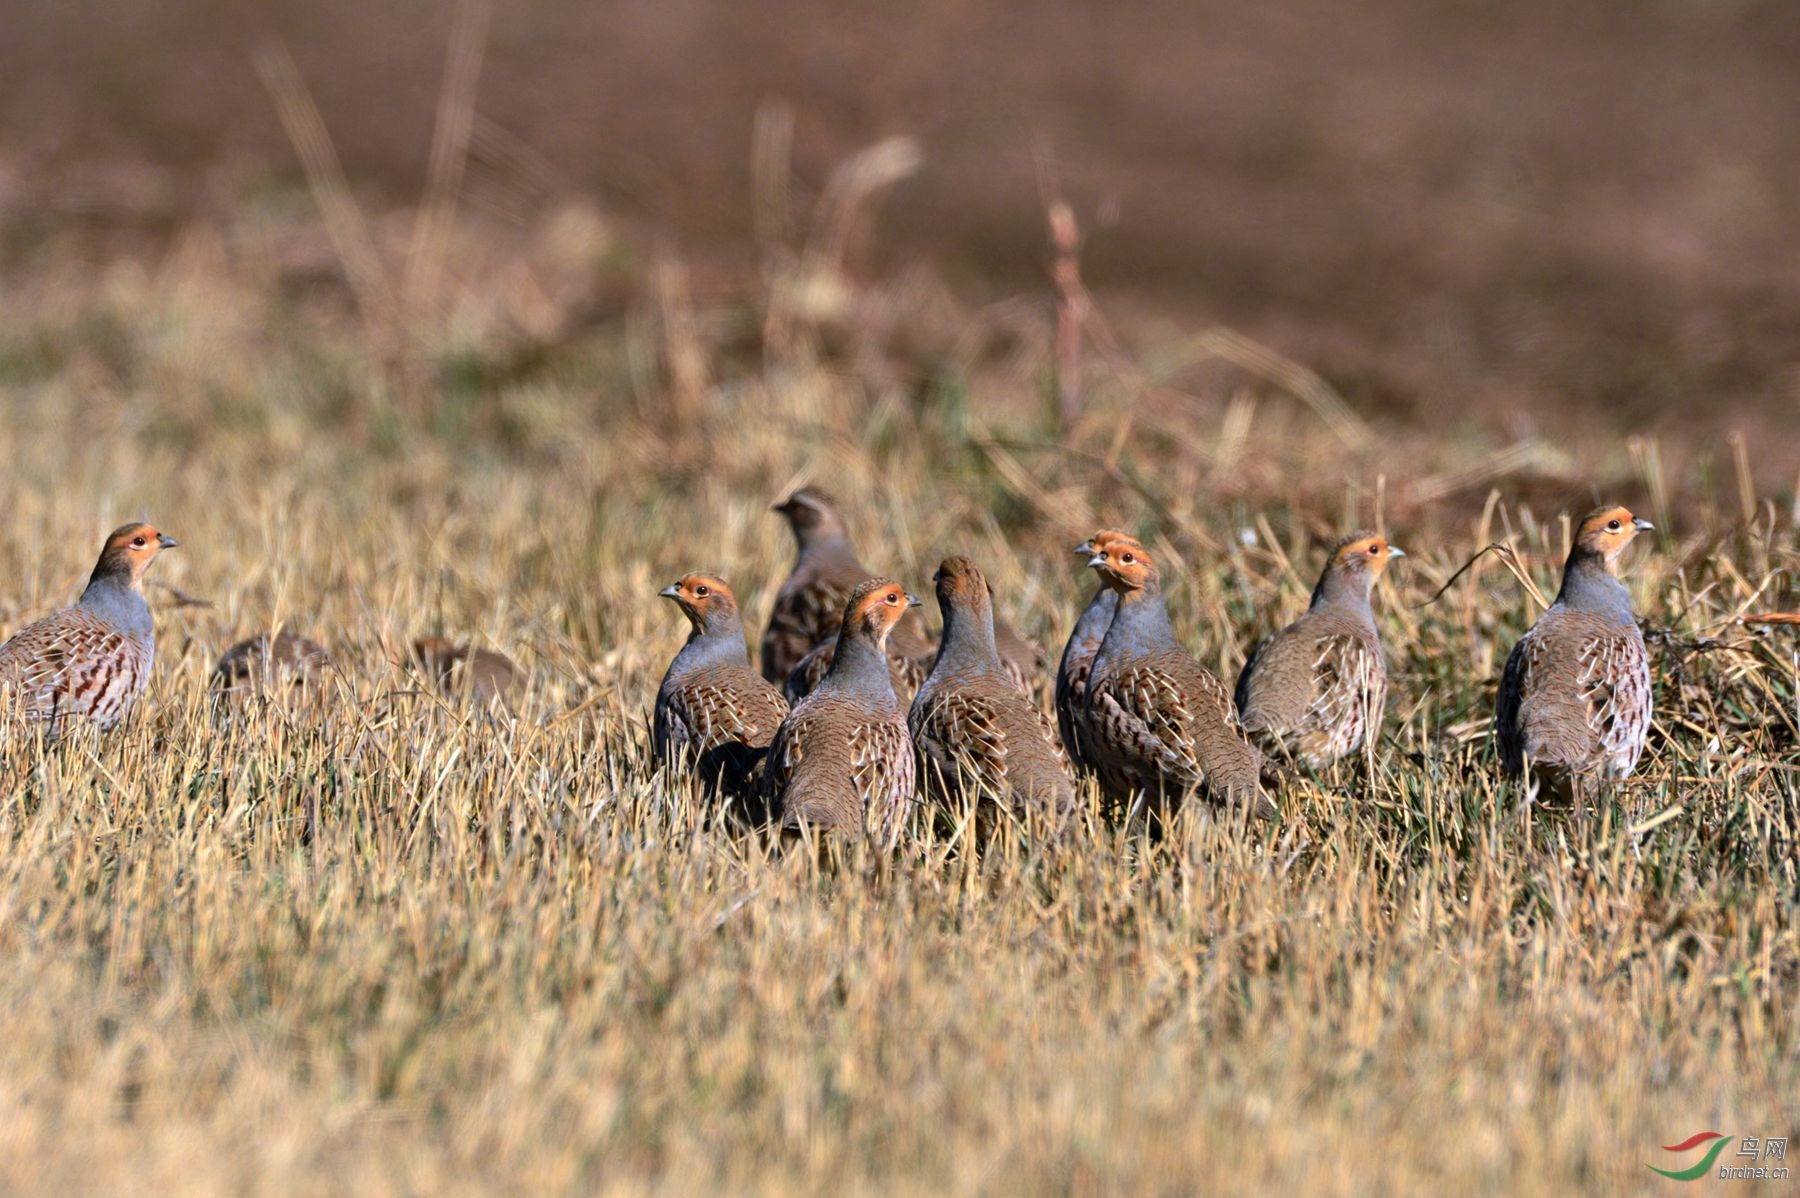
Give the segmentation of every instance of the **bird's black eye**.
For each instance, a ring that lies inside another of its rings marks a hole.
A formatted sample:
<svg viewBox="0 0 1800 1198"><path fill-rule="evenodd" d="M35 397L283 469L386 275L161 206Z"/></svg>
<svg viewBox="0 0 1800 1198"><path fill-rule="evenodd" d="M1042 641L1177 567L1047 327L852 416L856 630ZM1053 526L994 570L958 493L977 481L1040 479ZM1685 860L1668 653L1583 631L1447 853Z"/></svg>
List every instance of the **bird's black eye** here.
<svg viewBox="0 0 1800 1198"><path fill-rule="evenodd" d="M700 585L695 588L695 595L698 597L705 597L709 595L710 591L708 587L704 585Z"/></svg>
<svg viewBox="0 0 1800 1198"><path fill-rule="evenodd" d="M133 543L134 547L143 548L146 544L145 537L139 536L134 539Z"/></svg>
<svg viewBox="0 0 1800 1198"><path fill-rule="evenodd" d="M1121 562L1124 564L1133 564L1135 561L1135 556L1128 552L1121 555Z"/></svg>
<svg viewBox="0 0 1800 1198"><path fill-rule="evenodd" d="M1612 519L1607 526L1608 530L1617 532L1621 530L1621 522L1617 519Z"/></svg>

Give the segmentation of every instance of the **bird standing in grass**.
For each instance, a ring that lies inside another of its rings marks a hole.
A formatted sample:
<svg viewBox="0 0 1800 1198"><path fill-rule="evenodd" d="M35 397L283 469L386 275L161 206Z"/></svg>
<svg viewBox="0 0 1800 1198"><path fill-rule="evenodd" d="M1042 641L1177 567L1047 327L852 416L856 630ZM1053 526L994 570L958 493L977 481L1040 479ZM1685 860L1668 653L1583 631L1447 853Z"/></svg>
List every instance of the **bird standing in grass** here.
<svg viewBox="0 0 1800 1198"><path fill-rule="evenodd" d="M1258 817L1273 818L1278 811L1260 789L1261 754L1243 735L1230 695L1220 680L1181 647L1174 634L1162 595L1159 569L1146 548L1134 538L1119 535L1095 552L1089 563L1117 595L1117 608L1092 665L1085 703L1076 719L1078 737L1110 795L1123 800L1138 792L1168 802L1197 792L1215 804L1250 808Z"/></svg>
<svg viewBox="0 0 1800 1198"><path fill-rule="evenodd" d="M853 833L867 830L886 848L894 844L914 801L916 779L914 752L905 717L890 680L884 647L894 628L918 602L894 581L874 578L855 587L843 606L836 659L818 687L791 710L776 732L766 764L767 788L774 815L784 829L816 828L825 831Z"/></svg>
<svg viewBox="0 0 1800 1198"><path fill-rule="evenodd" d="M1118 593L1103 580L1076 622L1065 645L1055 682L1054 703L1062 742L1073 764L1082 768L1092 768L1092 764L1081 743L1076 714L1085 706L1087 687L1092 665L1116 609ZM1085 565L1114 539L1128 535L1114 530L1102 530L1075 548Z"/></svg>
<svg viewBox="0 0 1800 1198"><path fill-rule="evenodd" d="M652 743L656 759L667 767L688 766L710 786L743 798L757 785L770 741L790 708L777 690L750 667L739 610L734 595L723 579L706 573L688 573L659 594L675 602L691 625L690 635L668 667L655 700Z"/></svg>
<svg viewBox="0 0 1800 1198"><path fill-rule="evenodd" d="M857 557L845 522L834 500L821 490L809 487L798 490L774 508L787 519L798 549L794 567L778 592L761 646L762 676L779 686L785 684L797 665L816 647L838 633L846 599L857 586L875 576ZM929 649L920 620L911 617L894 627L888 641L889 652L901 663L899 669L914 669L918 676L895 681L904 684L908 698L923 674L910 664ZM799 692L802 696L830 666L828 658Z"/></svg>
<svg viewBox="0 0 1800 1198"><path fill-rule="evenodd" d="M1386 665L1370 602L1371 591L1390 562L1405 552L1374 533L1358 530L1334 545L1305 614L1255 647L1237 679L1235 700L1243 728L1268 749L1281 749L1316 769L1324 769L1366 744L1372 746L1378 736L1387 692Z"/></svg>
<svg viewBox="0 0 1800 1198"><path fill-rule="evenodd" d="M1617 557L1639 532L1655 527L1622 507L1607 505L1586 516L1579 524L1557 597L1520 640L1508 657L1499 691L1495 731L1503 768L1509 779L1527 776L1534 795L1541 786L1584 803L1602 783L1630 775L1642 752L1654 710L1647 648L1632 609L1629 593L1616 575Z"/></svg>
<svg viewBox="0 0 1800 1198"><path fill-rule="evenodd" d="M144 573L158 553L178 543L147 523L123 525L108 537L85 590L76 604L26 626L0 647L0 689L5 689L11 710L29 720L47 722L52 736L61 734L69 720L86 720L102 730L117 724L146 685L154 660L154 627L143 592Z"/></svg>
<svg viewBox="0 0 1800 1198"><path fill-rule="evenodd" d="M1006 671L996 644L991 589L980 569L966 557L945 558L933 578L944 623L943 639L934 664L912 704L908 720L924 783L941 786L952 796L964 796L966 789L1021 816L1031 809L1059 816L1072 809L1075 799L1072 777L1052 726Z"/></svg>
<svg viewBox="0 0 1800 1198"><path fill-rule="evenodd" d="M332 662L328 653L317 641L285 631L253 637L232 645L220 658L213 671L211 683L213 690L222 693L273 691L278 682L285 682L294 690L304 690L315 685Z"/></svg>

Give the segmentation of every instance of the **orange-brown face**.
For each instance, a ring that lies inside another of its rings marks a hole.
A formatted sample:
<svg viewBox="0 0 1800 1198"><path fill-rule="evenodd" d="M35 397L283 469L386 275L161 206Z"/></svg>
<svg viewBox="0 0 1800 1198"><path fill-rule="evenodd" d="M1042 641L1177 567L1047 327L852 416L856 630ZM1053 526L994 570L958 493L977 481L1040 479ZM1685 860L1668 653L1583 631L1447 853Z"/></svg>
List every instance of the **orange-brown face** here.
<svg viewBox="0 0 1800 1198"><path fill-rule="evenodd" d="M1405 551L1380 536L1369 534L1356 534L1340 544L1333 555L1332 567L1342 570L1358 570L1366 572L1372 581L1378 578L1393 559L1406 556Z"/></svg>
<svg viewBox="0 0 1800 1198"><path fill-rule="evenodd" d="M1114 529L1104 529L1097 532L1086 541L1074 547L1074 552L1090 559L1096 554L1103 551L1108 544L1118 538L1129 538L1129 534Z"/></svg>
<svg viewBox="0 0 1800 1198"><path fill-rule="evenodd" d="M1089 563L1111 587L1122 592L1140 590L1158 579L1157 567L1141 542L1123 533L1115 533L1101 545L1096 545Z"/></svg>
<svg viewBox="0 0 1800 1198"><path fill-rule="evenodd" d="M1621 506L1607 506L1596 510L1582 520L1576 534L1576 544L1580 550L1598 555L1611 564L1640 531L1652 530L1654 526L1648 521L1636 517L1627 509Z"/></svg>
<svg viewBox="0 0 1800 1198"><path fill-rule="evenodd" d="M853 592L847 604L848 624L865 629L879 641L885 637L911 607L918 605L919 601L896 582L886 579L873 579L860 584Z"/></svg>
<svg viewBox="0 0 1800 1198"><path fill-rule="evenodd" d="M133 584L139 582L149 564L163 549L175 547L177 542L148 523L132 523L118 528L108 537L101 558L102 563L113 568L121 568L127 571Z"/></svg>
<svg viewBox="0 0 1800 1198"><path fill-rule="evenodd" d="M722 578L708 573L694 572L684 575L673 584L659 592L660 596L674 601L691 620L698 624L710 613L736 609L735 598L729 587Z"/></svg>

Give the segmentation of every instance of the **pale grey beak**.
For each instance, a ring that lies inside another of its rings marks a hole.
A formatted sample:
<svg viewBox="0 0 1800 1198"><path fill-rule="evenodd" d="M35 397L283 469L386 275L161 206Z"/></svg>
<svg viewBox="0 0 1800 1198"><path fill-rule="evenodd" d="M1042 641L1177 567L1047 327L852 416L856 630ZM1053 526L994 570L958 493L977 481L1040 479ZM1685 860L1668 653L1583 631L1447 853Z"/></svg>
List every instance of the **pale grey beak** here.
<svg viewBox="0 0 1800 1198"><path fill-rule="evenodd" d="M1073 548L1073 553L1091 556L1094 552L1094 547L1091 540L1082 542Z"/></svg>
<svg viewBox="0 0 1800 1198"><path fill-rule="evenodd" d="M658 593L660 597L671 599L677 599L681 596L678 585L672 584L663 589Z"/></svg>
<svg viewBox="0 0 1800 1198"><path fill-rule="evenodd" d="M916 597L910 593L905 593L904 596L909 607L922 606L921 601Z"/></svg>
<svg viewBox="0 0 1800 1198"><path fill-rule="evenodd" d="M1099 553L1095 553L1087 563L1090 568L1100 568L1108 565L1108 559L1105 554Z"/></svg>
<svg viewBox="0 0 1800 1198"><path fill-rule="evenodd" d="M1641 518L1634 518L1633 523L1634 527L1641 531L1650 531L1655 529L1654 524L1648 520Z"/></svg>
<svg viewBox="0 0 1800 1198"><path fill-rule="evenodd" d="M1389 544L1389 556L1392 558L1403 558L1409 555L1404 550L1397 546Z"/></svg>
<svg viewBox="0 0 1800 1198"><path fill-rule="evenodd" d="M179 542L173 538L165 534L159 534L158 543L161 548L173 548L178 546Z"/></svg>

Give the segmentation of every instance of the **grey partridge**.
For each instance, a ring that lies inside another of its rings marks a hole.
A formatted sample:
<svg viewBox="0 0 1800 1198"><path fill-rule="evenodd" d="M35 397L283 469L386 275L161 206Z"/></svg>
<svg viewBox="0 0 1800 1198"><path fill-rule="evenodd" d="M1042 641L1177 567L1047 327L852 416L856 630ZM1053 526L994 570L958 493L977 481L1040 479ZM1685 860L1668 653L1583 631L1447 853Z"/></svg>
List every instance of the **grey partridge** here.
<svg viewBox="0 0 1800 1198"><path fill-rule="evenodd" d="M1077 733L1107 792L1119 799L1139 792L1168 801L1199 793L1215 804L1250 808L1258 817L1273 818L1278 812L1260 788L1261 754L1245 737L1226 686L1177 642L1163 598L1158 567L1143 544L1121 535L1096 552L1089 563L1118 595L1116 610L1091 667L1085 703L1077 717Z"/></svg>
<svg viewBox="0 0 1800 1198"><path fill-rule="evenodd" d="M1390 562L1406 553L1375 533L1358 530L1334 545L1305 613L1253 649L1237 680L1235 699L1243 728L1266 748L1282 750L1315 769L1324 769L1367 744L1372 746L1378 736L1387 692L1387 668L1370 601L1372 590Z"/></svg>
<svg viewBox="0 0 1800 1198"><path fill-rule="evenodd" d="M479 707L486 707L497 701L503 706L509 706L518 685L519 671L512 659L499 651L456 643L440 636L426 636L415 641L411 649L415 662L431 675L447 695L468 697Z"/></svg>
<svg viewBox="0 0 1800 1198"><path fill-rule="evenodd" d="M737 797L749 796L760 781L760 770L770 742L790 707L775 688L751 668L740 613L732 591L723 579L707 573L689 573L659 593L679 607L691 626L690 634L666 671L656 697L652 731L653 755L668 768L692 768L706 784Z"/></svg>
<svg viewBox="0 0 1800 1198"><path fill-rule="evenodd" d="M211 679L211 687L220 693L263 692L284 683L292 689L303 690L316 685L332 662L329 653L316 641L283 630L272 635L265 634L240 641L225 651L214 668Z"/></svg>
<svg viewBox="0 0 1800 1198"><path fill-rule="evenodd" d="M905 715L893 691L884 646L896 626L918 602L893 580L872 579L853 588L841 616L837 657L817 688L791 709L776 733L766 764L766 786L774 817L784 829L814 828L822 831L872 834L882 846L892 848L914 803L916 780L914 753Z"/></svg>
<svg viewBox="0 0 1800 1198"><path fill-rule="evenodd" d="M20 629L0 647L0 688L7 692L8 710L27 720L46 722L53 737L65 730L70 721L85 720L105 730L121 719L146 685L154 660L154 626L143 592L144 573L158 553L178 543L149 524L133 522L110 533L79 602Z"/></svg>
<svg viewBox="0 0 1800 1198"><path fill-rule="evenodd" d="M1087 686L1092 664L1116 609L1118 593L1102 581L1075 624L1066 643L1055 680L1054 705L1063 745L1074 765L1081 768L1094 768L1082 746L1078 730L1077 713L1085 706ZM1082 557L1084 565L1114 539L1128 535L1116 530L1103 530L1074 548Z"/></svg>
<svg viewBox="0 0 1800 1198"><path fill-rule="evenodd" d="M1557 598L1524 635L1508 657L1498 695L1495 734L1505 775L1516 780L1529 773L1532 792L1545 785L1554 793L1583 802L1603 783L1630 775L1642 753L1653 714L1652 682L1645 643L1632 610L1629 593L1615 574L1618 556L1637 534L1654 526L1622 507L1608 505L1590 514L1579 523Z"/></svg>
<svg viewBox="0 0 1800 1198"><path fill-rule="evenodd" d="M795 539L797 552L794 567L778 592L761 645L761 669L765 679L782 686L801 659L817 646L838 632L845 602L855 586L875 576L859 561L837 503L821 489L809 487L798 490L774 509L786 518ZM918 658L929 646L919 618L911 616L894 628L887 644L900 657Z"/></svg>
<svg viewBox="0 0 1800 1198"><path fill-rule="evenodd" d="M997 804L1018 816L1032 811L1065 815L1075 803L1073 779L1050 722L1021 690L1003 662L996 642L991 589L980 569L966 557L949 557L942 562L933 579L945 630L936 660L912 704L908 721L924 784L941 786L950 798L972 797Z"/></svg>

